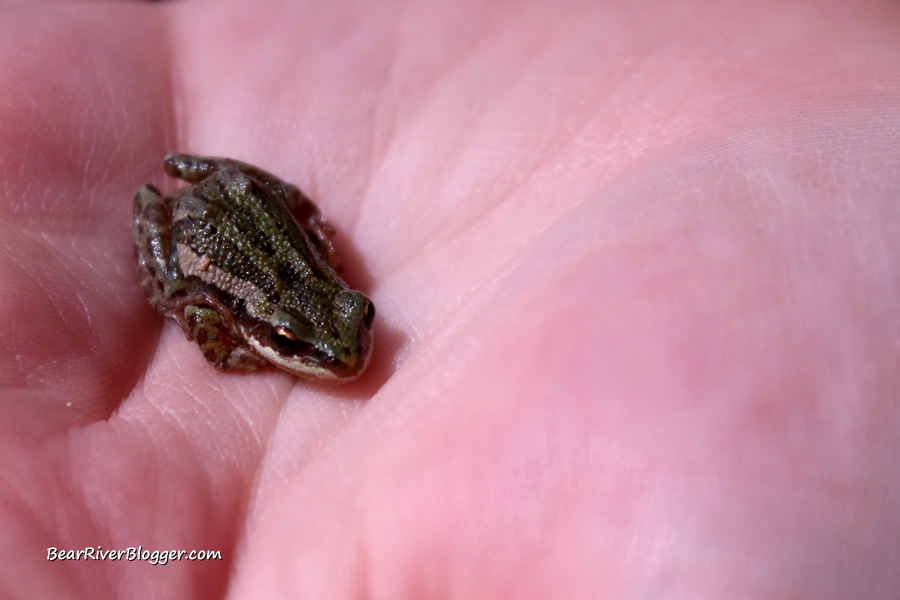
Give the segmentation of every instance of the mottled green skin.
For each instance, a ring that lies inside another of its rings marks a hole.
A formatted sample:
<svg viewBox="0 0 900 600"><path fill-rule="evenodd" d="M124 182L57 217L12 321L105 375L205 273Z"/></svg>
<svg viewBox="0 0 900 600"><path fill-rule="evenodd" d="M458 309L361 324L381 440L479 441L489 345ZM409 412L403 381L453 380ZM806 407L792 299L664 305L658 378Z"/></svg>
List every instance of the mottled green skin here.
<svg viewBox="0 0 900 600"><path fill-rule="evenodd" d="M170 154L164 160L166 173L192 183L165 198L150 184L137 191L134 206L134 242L141 282L149 301L160 313L179 322L188 338L196 340L210 364L222 369L255 369L270 363L299 376L339 382L354 379L367 368L372 349L371 325L375 308L361 292L350 290L334 269L340 265L331 242L333 231L316 207L298 188L256 167L229 159Z"/></svg>

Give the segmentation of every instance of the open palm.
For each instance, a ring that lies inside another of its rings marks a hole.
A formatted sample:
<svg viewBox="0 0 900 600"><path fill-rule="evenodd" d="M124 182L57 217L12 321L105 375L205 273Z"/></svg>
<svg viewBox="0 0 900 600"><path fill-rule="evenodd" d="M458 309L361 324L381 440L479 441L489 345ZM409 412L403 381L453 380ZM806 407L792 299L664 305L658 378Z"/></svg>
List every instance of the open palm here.
<svg viewBox="0 0 900 600"><path fill-rule="evenodd" d="M11 597L252 597L355 598L896 597L899 593L900 316L900 9L887 0L866 3L596 2L271 2L52 4L0 8L0 458L2 465L0 591ZM215 372L174 324L163 324L139 290L131 244L131 196L145 182L166 187L161 158L170 150L234 157L259 165L305 189L334 225L347 280L376 303L375 356L369 374L342 388L311 384L273 369L250 375ZM222 558L203 561L47 560L48 550L99 548L105 550L212 550Z"/></svg>

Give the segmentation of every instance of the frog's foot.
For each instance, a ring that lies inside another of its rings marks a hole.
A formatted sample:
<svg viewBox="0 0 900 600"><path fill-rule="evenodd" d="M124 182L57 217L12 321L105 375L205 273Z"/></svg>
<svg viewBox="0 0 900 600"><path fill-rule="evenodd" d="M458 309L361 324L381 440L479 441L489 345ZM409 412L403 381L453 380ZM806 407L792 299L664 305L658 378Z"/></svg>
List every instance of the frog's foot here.
<svg viewBox="0 0 900 600"><path fill-rule="evenodd" d="M179 178L190 183L196 183L227 166L223 164L229 160L210 157L197 156L179 153L171 152L164 157L164 170L170 176Z"/></svg>
<svg viewBox="0 0 900 600"><path fill-rule="evenodd" d="M264 187L278 193L279 186L287 186L294 187L272 174L260 168L238 160L220 157L202 156L171 152L164 157L164 170L168 175L179 178L190 183L196 183L217 172L226 171L237 171L246 175Z"/></svg>

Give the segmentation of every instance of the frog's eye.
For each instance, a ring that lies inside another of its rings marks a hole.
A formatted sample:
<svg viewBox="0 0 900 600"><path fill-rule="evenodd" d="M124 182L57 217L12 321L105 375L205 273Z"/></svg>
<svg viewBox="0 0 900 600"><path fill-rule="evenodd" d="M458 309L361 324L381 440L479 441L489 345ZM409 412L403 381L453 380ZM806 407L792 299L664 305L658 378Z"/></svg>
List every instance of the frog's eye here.
<svg viewBox="0 0 900 600"><path fill-rule="evenodd" d="M294 342L297 341L297 337L291 330L286 327L282 326L277 326L274 331L274 335L278 338L283 338L286 340Z"/></svg>
<svg viewBox="0 0 900 600"><path fill-rule="evenodd" d="M367 328L371 327L373 321L375 316L375 308L372 302L367 300L365 304L363 315L363 323Z"/></svg>
<svg viewBox="0 0 900 600"><path fill-rule="evenodd" d="M300 340L292 330L284 326L277 326L272 329L271 338L274 345L281 353L295 355L306 349L310 349L311 345Z"/></svg>

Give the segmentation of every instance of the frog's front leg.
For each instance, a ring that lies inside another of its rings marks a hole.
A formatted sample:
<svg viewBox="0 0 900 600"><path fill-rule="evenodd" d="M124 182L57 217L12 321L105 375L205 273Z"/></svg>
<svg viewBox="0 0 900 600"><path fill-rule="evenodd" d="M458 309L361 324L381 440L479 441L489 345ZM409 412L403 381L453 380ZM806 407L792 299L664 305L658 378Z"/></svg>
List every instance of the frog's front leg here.
<svg viewBox="0 0 900 600"><path fill-rule="evenodd" d="M165 315L178 323L182 328L187 339L197 343L207 361L215 367L224 370L240 369L247 370L256 370L269 364L244 343L243 338L237 329L231 311L215 297L205 292L195 292L166 303Z"/></svg>
<svg viewBox="0 0 900 600"><path fill-rule="evenodd" d="M171 271L171 217L170 210L158 189L148 184L139 189L134 198L134 218L133 241L141 284L148 298L155 307L172 294L181 283L180 279Z"/></svg>
<svg viewBox="0 0 900 600"><path fill-rule="evenodd" d="M333 227L328 223L315 203L297 187L264 170L244 162L232 159L191 155L172 152L164 158L164 168L167 174L190 183L196 183L220 171L235 170L251 178L271 193L282 200L319 251L337 271L341 269L341 263L333 244L332 237L335 233Z"/></svg>
<svg viewBox="0 0 900 600"><path fill-rule="evenodd" d="M216 308L194 304L181 304L179 310L186 333L196 341L207 361L216 368L224 370L257 370L268 365L267 361L258 355L248 346L232 336L232 325L229 311L221 312Z"/></svg>

